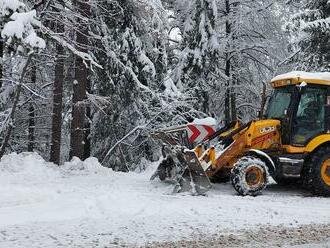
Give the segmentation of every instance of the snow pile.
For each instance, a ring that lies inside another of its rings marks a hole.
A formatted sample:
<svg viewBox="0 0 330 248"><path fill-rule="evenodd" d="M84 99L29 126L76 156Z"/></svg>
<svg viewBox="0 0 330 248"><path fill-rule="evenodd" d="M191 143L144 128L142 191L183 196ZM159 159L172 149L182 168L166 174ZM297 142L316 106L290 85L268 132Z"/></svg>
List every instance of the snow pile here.
<svg viewBox="0 0 330 248"><path fill-rule="evenodd" d="M19 154L14 153L7 155L3 156L3 157L0 162L0 172L5 173L5 172L12 173L18 173L24 171L29 171L33 168L41 167L44 166L44 160L38 154L34 153L23 153Z"/></svg>
<svg viewBox="0 0 330 248"><path fill-rule="evenodd" d="M23 153L19 154L14 153L7 155L3 156L0 162L0 179L3 180L9 179L20 180L24 180L26 179L30 181L33 180L40 180L38 179L46 180L50 178L53 178L59 175L57 168L54 164L45 162L42 157L35 153Z"/></svg>
<svg viewBox="0 0 330 248"><path fill-rule="evenodd" d="M299 78L307 81L312 79L313 80L325 80L330 81L330 73L328 72L310 72L298 71L294 71L292 72L291 72L277 76L271 80L273 81L272 82L283 80L291 79L295 78Z"/></svg>
<svg viewBox="0 0 330 248"><path fill-rule="evenodd" d="M62 177L85 175L94 175L94 174L111 176L110 175L114 172L108 168L103 167L98 161L97 159L92 157L82 161L78 158L74 157L71 162L66 162L64 165L59 167L53 163L47 162L39 155L36 153L29 153L27 152L18 154L14 153L5 156L1 159L0 164L0 179L6 180L7 179L11 181L15 180L36 181L43 182L47 180L53 180L57 178Z"/></svg>
<svg viewBox="0 0 330 248"><path fill-rule="evenodd" d="M64 173L73 174L77 175L82 174L86 175L91 174L100 174L109 175L113 173L113 171L108 168L102 166L97 159L98 158L91 157L82 162L78 157L74 157L70 162L66 162L61 168L62 169Z"/></svg>

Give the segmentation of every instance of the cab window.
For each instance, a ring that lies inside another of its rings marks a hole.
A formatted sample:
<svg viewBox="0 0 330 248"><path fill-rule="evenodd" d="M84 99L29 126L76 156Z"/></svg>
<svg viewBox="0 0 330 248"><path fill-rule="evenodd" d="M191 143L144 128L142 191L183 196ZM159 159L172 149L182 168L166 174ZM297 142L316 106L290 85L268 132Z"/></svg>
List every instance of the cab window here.
<svg viewBox="0 0 330 248"><path fill-rule="evenodd" d="M303 145L307 143L310 139L319 134L325 131L325 112L326 94L326 90L323 88L318 88L306 87L303 91L301 95L296 115L294 119L293 126L293 143L297 145Z"/></svg>
<svg viewBox="0 0 330 248"><path fill-rule="evenodd" d="M267 119L280 119L284 118L291 102L292 90L289 86L285 88L279 88L275 90L271 98L267 109L266 116Z"/></svg>

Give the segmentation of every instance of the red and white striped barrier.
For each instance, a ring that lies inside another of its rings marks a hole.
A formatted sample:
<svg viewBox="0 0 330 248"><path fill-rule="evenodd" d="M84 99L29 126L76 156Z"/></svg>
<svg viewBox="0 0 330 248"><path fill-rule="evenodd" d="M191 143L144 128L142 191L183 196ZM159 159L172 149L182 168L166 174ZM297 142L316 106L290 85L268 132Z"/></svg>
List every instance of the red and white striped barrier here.
<svg viewBox="0 0 330 248"><path fill-rule="evenodd" d="M187 126L188 138L190 143L197 143L201 142L205 140L210 136L215 133L215 126L207 125L192 124L188 124Z"/></svg>

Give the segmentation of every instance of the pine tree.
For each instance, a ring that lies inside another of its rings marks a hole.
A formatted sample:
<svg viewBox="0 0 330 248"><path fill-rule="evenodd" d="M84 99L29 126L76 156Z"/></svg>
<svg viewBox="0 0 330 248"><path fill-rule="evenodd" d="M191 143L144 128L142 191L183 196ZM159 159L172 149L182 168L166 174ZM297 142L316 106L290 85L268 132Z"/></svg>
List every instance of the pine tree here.
<svg viewBox="0 0 330 248"><path fill-rule="evenodd" d="M103 9L116 14L112 15L99 14L102 29L101 33L104 38L99 46L105 49L97 55L104 70L99 70L94 80L95 93L106 98L109 103L104 109L96 108L93 120L92 134L93 140L93 155L105 161L105 165L121 170L127 170L129 166L144 156L151 158L154 152L151 152L149 136L136 127L143 126L151 120L162 106L160 97L158 93L164 86L164 81L167 71L166 40L164 22L161 15L160 6L155 6L150 3L125 0L117 4L109 3L104 3ZM116 155L104 158L111 147L133 130L137 131L124 142L130 146L118 145L114 151Z"/></svg>
<svg viewBox="0 0 330 248"><path fill-rule="evenodd" d="M254 118L259 109L260 96L263 86L263 82L269 80L272 76L277 64L287 54L283 52L285 45L281 28L283 24L279 5L273 1L227 0L206 1L197 0L193 1L176 1L176 14L183 38L181 48L182 52L178 54L179 58L174 81L197 100L195 108L208 114L213 113L219 118L228 122L235 119ZM201 22L206 15L205 24ZM202 44L218 44L208 46ZM201 61L203 63L195 63Z"/></svg>
<svg viewBox="0 0 330 248"><path fill-rule="evenodd" d="M75 65L75 79L73 85L73 105L72 110L71 133L70 158L71 157L75 156L81 159L85 159L85 140L86 104L87 97L86 93L88 88L89 82L89 73L88 62L84 61L82 57L76 56ZM79 28L76 33L76 44L80 49L83 52L87 53L88 51L89 42L88 33L89 29L89 25L83 22L83 18L88 18L90 15L90 6L87 0L81 1L75 1L75 3L77 10L81 16Z"/></svg>
<svg viewBox="0 0 330 248"><path fill-rule="evenodd" d="M187 93L196 98L196 108L205 113L209 112L209 89L205 83L205 82L214 80L214 75L216 72L219 61L220 51L219 53L220 45L218 39L218 34L216 28L217 14L217 6L215 0L195 0L191 2L185 1L182 5L188 6L188 11L183 16L184 19L182 29L183 32L182 49L178 66L175 72L174 80L177 86Z"/></svg>
<svg viewBox="0 0 330 248"><path fill-rule="evenodd" d="M330 45L329 41L330 37L330 2L327 0L306 0L304 3L304 11L293 18L291 26L294 46L298 50L297 55L296 68L304 70L325 71L330 71Z"/></svg>
<svg viewBox="0 0 330 248"><path fill-rule="evenodd" d="M61 149L62 122L63 97L64 70L64 58L65 52L63 46L59 44L56 44L56 49L55 72L55 76L53 90L53 112L52 121L51 142L50 161L56 164L60 165ZM57 21L56 24L57 28L57 33L64 33L64 25Z"/></svg>

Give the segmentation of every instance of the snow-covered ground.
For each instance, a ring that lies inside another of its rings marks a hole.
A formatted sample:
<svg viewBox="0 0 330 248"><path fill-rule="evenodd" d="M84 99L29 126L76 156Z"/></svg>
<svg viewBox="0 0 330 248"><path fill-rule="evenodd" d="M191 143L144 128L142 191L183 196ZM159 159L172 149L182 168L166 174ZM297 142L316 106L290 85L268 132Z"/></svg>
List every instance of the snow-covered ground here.
<svg viewBox="0 0 330 248"><path fill-rule="evenodd" d="M155 241L173 241L185 239L193 239L198 235L212 235L216 233L237 233L244 229L253 229L262 226L299 226L307 224L330 224L330 198L311 197L302 191L295 189L285 190L272 184L263 195L256 197L238 197L230 185L215 185L207 196L191 196L187 194L171 194L172 185L167 185L158 181L150 182L149 178L157 164L150 165L145 173L116 173L100 166L96 159L91 158L83 162L75 160L59 168L51 163L47 163L36 154L25 153L5 156L0 163L0 247L111 247L122 244L141 245Z"/></svg>

